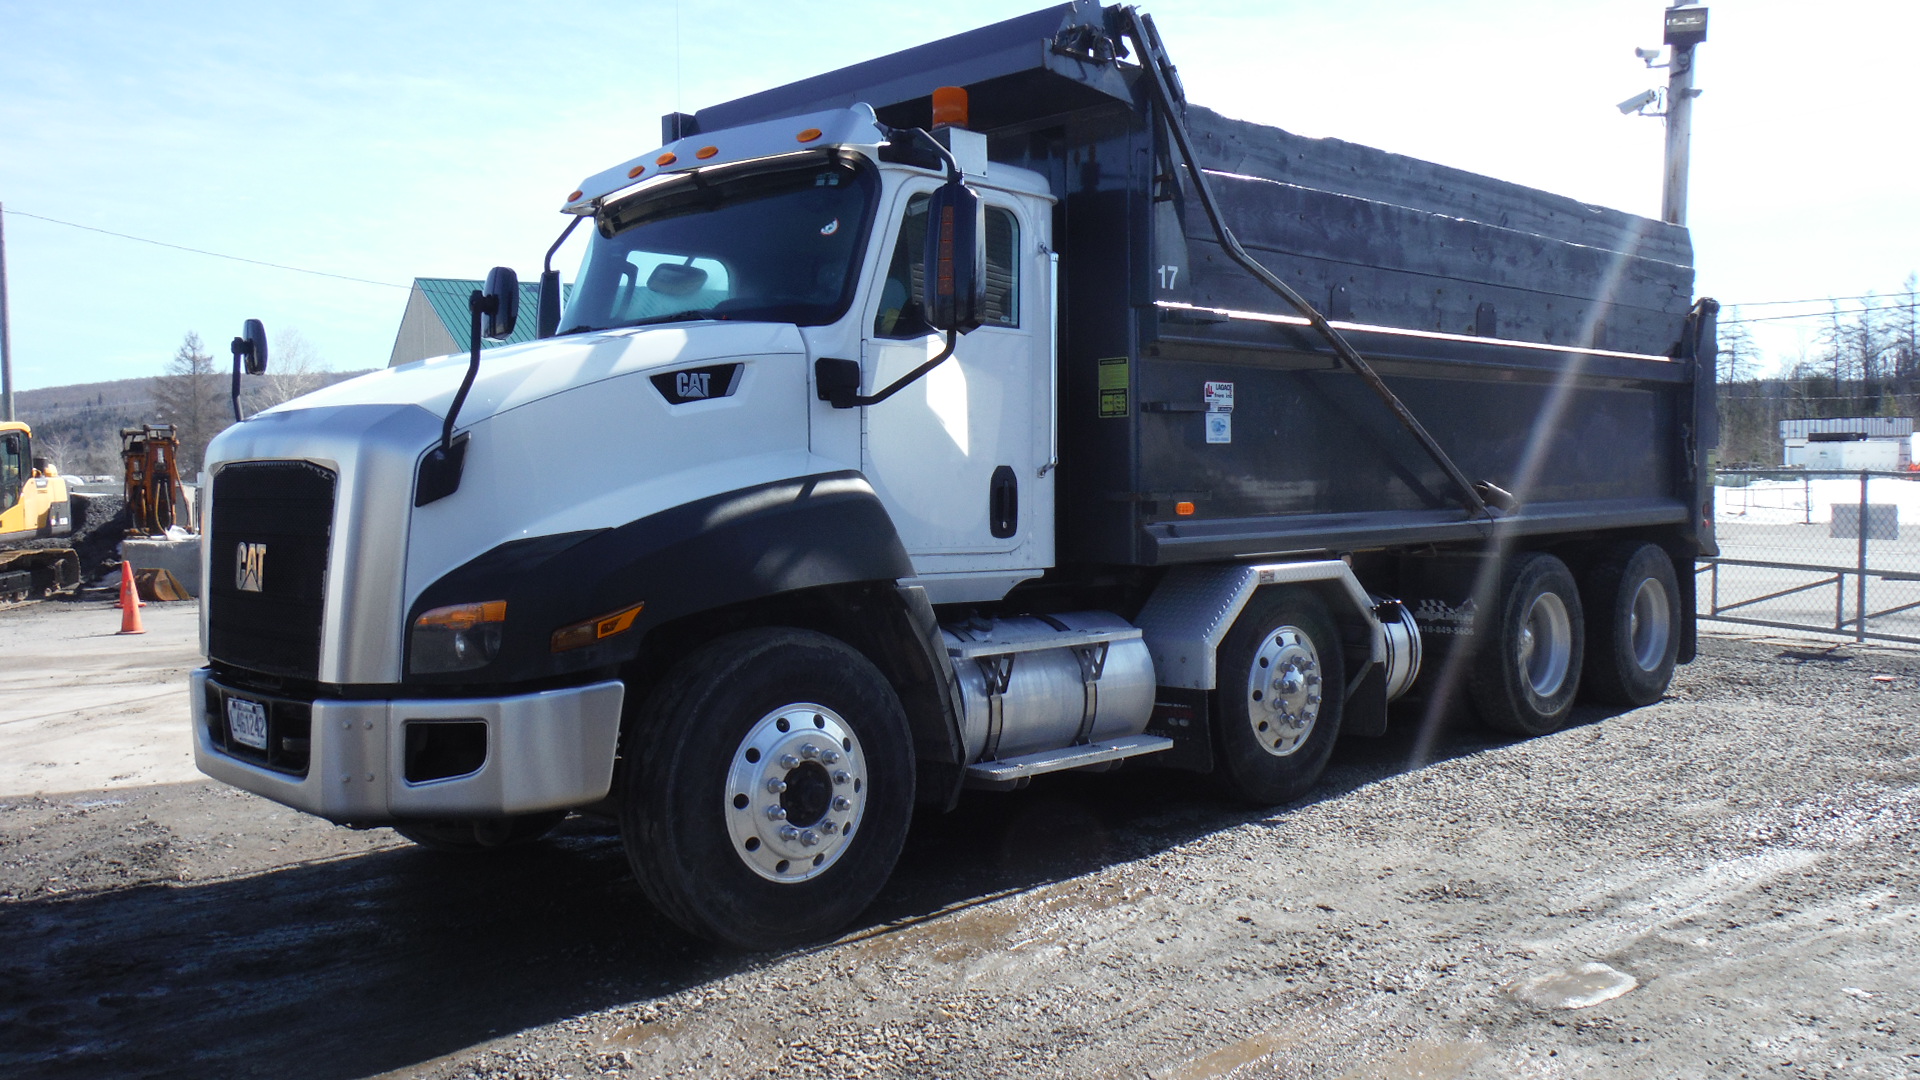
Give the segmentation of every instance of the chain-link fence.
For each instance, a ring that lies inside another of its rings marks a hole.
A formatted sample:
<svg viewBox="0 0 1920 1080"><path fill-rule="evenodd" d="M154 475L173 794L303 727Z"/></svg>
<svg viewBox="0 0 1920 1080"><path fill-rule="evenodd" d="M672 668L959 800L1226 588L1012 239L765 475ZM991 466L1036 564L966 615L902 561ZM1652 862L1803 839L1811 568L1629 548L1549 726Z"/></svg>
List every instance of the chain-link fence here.
<svg viewBox="0 0 1920 1080"><path fill-rule="evenodd" d="M1716 475L1716 530L1721 557L1700 561L1697 608L1702 619L1841 634L1863 641L1870 638L1920 643L1920 474L1783 470L1722 470Z"/></svg>

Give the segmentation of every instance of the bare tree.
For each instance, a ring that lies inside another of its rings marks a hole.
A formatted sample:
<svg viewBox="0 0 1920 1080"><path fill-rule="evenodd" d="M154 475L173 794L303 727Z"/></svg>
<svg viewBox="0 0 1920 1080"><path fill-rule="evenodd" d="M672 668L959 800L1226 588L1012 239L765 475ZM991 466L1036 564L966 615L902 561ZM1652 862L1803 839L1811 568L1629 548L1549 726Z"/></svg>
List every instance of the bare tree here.
<svg viewBox="0 0 1920 1080"><path fill-rule="evenodd" d="M1759 352L1751 334L1744 322L1739 319L1737 308L1729 308L1726 320L1720 326L1717 337L1719 360L1719 381L1723 383L1747 382L1755 377L1759 366Z"/></svg>
<svg viewBox="0 0 1920 1080"><path fill-rule="evenodd" d="M244 393L243 400L249 414L270 408L312 392L325 385L329 366L309 340L297 329L285 328L275 332L269 352L269 370L262 378L251 381L256 384Z"/></svg>
<svg viewBox="0 0 1920 1080"><path fill-rule="evenodd" d="M211 354L206 351L198 334L189 330L162 376L153 381L153 394L159 421L174 424L180 445L178 467L184 481L196 475L202 466L207 445L215 435L232 422L229 392Z"/></svg>

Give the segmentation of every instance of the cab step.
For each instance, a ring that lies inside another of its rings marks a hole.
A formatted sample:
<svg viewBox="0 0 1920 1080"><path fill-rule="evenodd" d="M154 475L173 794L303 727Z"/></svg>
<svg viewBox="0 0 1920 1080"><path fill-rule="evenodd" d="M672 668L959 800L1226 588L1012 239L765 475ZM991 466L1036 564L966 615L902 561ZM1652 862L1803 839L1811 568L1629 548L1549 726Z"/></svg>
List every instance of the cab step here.
<svg viewBox="0 0 1920 1080"><path fill-rule="evenodd" d="M1032 776L1117 762L1126 758L1172 749L1174 742L1168 738L1144 734L1109 739L975 764L966 768L967 787L1005 790L1023 786Z"/></svg>

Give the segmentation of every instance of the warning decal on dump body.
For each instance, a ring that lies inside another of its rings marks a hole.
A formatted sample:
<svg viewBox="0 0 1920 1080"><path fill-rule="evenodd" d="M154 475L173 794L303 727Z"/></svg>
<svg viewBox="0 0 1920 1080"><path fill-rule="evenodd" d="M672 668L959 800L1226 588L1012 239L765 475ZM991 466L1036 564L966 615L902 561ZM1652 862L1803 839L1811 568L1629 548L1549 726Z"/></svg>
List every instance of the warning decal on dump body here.
<svg viewBox="0 0 1920 1080"><path fill-rule="evenodd" d="M1099 416L1103 418L1123 418L1130 415L1129 387L1129 360L1126 356L1098 359Z"/></svg>

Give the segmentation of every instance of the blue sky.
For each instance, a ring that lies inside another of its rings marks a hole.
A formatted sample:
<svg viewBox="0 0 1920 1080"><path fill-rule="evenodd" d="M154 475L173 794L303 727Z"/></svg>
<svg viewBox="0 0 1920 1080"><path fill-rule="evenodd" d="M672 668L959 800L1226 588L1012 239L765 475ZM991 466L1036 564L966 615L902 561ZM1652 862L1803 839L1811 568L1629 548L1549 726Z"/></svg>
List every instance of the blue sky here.
<svg viewBox="0 0 1920 1080"><path fill-rule="evenodd" d="M0 203L4 203L16 387L23 389L157 373L190 329L219 352L248 316L300 332L335 370L384 365L407 297L404 290L235 263L63 227L27 213L238 256L403 286L416 276L480 277L494 263L531 275L563 222L557 207L580 178L657 145L660 113L714 103L1031 10L1036 0L943 5L845 0L830 5L754 0L604 3L221 3L57 5L0 0ZM1380 146L1638 213L1658 214L1662 135L1659 121L1620 116L1613 104L1665 79L1640 67L1632 48L1659 44L1661 0L1585 0L1529 5L1479 0L1304 3L1166 0L1149 4L1193 100L1239 117ZM1920 38L1920 5L1874 1L1837 8L1778 0L1726 0L1712 5L1712 38L1700 51L1691 208L1701 292L1731 303L1893 291L1920 263L1910 46ZM1813 322L1757 324L1774 355L1788 359L1811 338Z"/></svg>

